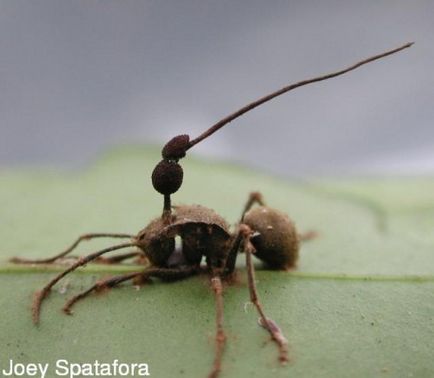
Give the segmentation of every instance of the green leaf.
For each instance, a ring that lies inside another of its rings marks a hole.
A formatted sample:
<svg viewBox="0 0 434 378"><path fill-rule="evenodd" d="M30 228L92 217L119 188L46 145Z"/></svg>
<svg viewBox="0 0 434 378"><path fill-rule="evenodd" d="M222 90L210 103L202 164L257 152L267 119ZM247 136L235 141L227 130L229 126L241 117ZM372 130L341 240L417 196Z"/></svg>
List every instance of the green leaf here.
<svg viewBox="0 0 434 378"><path fill-rule="evenodd" d="M279 366L275 346L257 322L258 316L249 301L243 255L238 256L239 282L225 288L225 327L228 339L224 356L222 377L264 377L272 373L277 377L428 377L434 375L434 178L342 179L288 182L240 167L188 157L183 164L185 175L183 188L173 198L175 203L198 203L213 208L234 225L250 191L261 191L269 205L287 212L295 221L300 231L316 230L320 237L302 245L301 256L297 270L289 273L263 270L258 262L257 283L260 297L266 311L281 327L290 343L291 364ZM47 257L65 248L81 233L102 231L136 233L162 211L162 197L151 188L150 175L159 157L158 151L137 146L114 150L85 172L62 172L42 170L2 171L0 193L0 309L0 369L8 367L10 359L23 363L50 363L48 377L55 377L55 360L65 359L72 363L99 362L147 363L152 377L206 377L213 360L215 323L214 300L206 277L197 277L174 283L154 282L139 289L127 284L106 294L95 295L78 304L72 317L64 316L60 310L65 299L115 271L136 270L140 267L91 265L67 277L58 284L44 304L39 328L32 325L30 310L32 293L43 286L58 269L12 265L6 261L12 256ZM111 244L110 240L83 243L77 253L85 254Z"/></svg>

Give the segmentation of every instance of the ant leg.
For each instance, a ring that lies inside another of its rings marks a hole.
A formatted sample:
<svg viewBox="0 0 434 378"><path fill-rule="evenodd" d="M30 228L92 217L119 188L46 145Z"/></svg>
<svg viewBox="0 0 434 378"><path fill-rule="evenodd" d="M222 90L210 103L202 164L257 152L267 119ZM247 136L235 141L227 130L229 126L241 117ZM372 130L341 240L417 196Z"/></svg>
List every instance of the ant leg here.
<svg viewBox="0 0 434 378"><path fill-rule="evenodd" d="M127 259L134 257L140 256L144 253L140 252L130 252L128 253L122 254L108 258L102 257L97 258L94 262L96 263L107 264L116 264L121 262Z"/></svg>
<svg viewBox="0 0 434 378"><path fill-rule="evenodd" d="M69 315L72 315L72 311L71 309L74 304L78 301L85 298L94 291L98 291L105 288L112 288L116 286L121 283L139 276L143 274L142 272L136 272L132 273L129 273L108 278L104 280L99 281L88 289L82 292L68 300L63 308L64 312Z"/></svg>
<svg viewBox="0 0 434 378"><path fill-rule="evenodd" d="M261 206L265 206L265 202L264 202L262 194L259 192L251 192L243 210L242 215L240 221L240 223L242 223L245 215L251 208L255 203L259 204ZM318 235L318 234L315 230L312 230L299 234L299 240L302 242L309 241L314 239L319 236Z"/></svg>
<svg viewBox="0 0 434 378"><path fill-rule="evenodd" d="M90 240L96 238L106 237L117 238L130 238L132 239L136 237L128 234L112 233L92 233L90 234L86 234L79 236L75 242L72 245L62 252L50 258L42 259L29 259L14 257L10 261L14 263L27 264L46 264L51 263L60 258L65 256L74 250L82 241L86 240Z"/></svg>
<svg viewBox="0 0 434 378"><path fill-rule="evenodd" d="M263 309L258 297L255 280L255 271L251 256L255 250L253 245L251 244L250 239L252 232L250 228L245 225L241 225L240 230L242 232L243 236L244 251L246 256L246 262L248 277L248 284L250 295L250 299L256 308L260 316L259 321L260 325L266 329L270 334L272 338L277 344L279 348L279 359L282 364L288 363L288 342L278 325L271 319L266 317Z"/></svg>
<svg viewBox="0 0 434 378"><path fill-rule="evenodd" d="M248 212L255 203L259 204L261 206L265 206L265 202L264 202L262 194L259 192L251 192L247 201L244 207L241 218L240 217L240 222L242 222L246 213Z"/></svg>
<svg viewBox="0 0 434 378"><path fill-rule="evenodd" d="M313 230L309 230L311 231L304 232L299 234L299 239L301 242L310 241L318 237L318 232L317 232Z"/></svg>
<svg viewBox="0 0 434 378"><path fill-rule="evenodd" d="M230 274L234 271L239 250L242 239L242 235L239 231L234 239L227 258L225 266L224 274ZM261 206L265 206L265 202L264 202L262 194L259 192L251 192L242 212L241 218L239 223L242 223L245 215L251 208L255 203L259 204Z"/></svg>
<svg viewBox="0 0 434 378"><path fill-rule="evenodd" d="M98 291L107 288L112 288L123 282L137 278L139 278L143 282L152 277L156 277L170 279L180 279L185 278L194 274L198 271L196 267L187 267L176 269L154 268L150 268L144 271L140 272L127 273L96 282L95 284L88 289L80 293L68 300L63 308L64 312L69 315L73 315L71 309L74 304L80 300L86 297L94 291Z"/></svg>
<svg viewBox="0 0 434 378"><path fill-rule="evenodd" d="M219 276L214 276L211 280L212 289L214 290L216 305L216 331L215 340L216 346L214 362L212 371L209 375L209 378L216 378L219 374L221 370L221 362L223 354L225 344L226 340L226 336L224 332L223 323L223 289L221 280Z"/></svg>
<svg viewBox="0 0 434 378"><path fill-rule="evenodd" d="M79 258L79 260L73 264L68 268L59 274L55 277L40 291L35 293L35 295L32 307L32 313L33 321L36 325L39 323L40 309L43 301L46 297L50 291L53 286L61 279L65 276L79 267L84 265L93 260L106 253L116 250L129 247L137 246L136 243L131 242L129 243L120 244L110 247L106 248L88 255L84 257Z"/></svg>
<svg viewBox="0 0 434 378"><path fill-rule="evenodd" d="M231 247L228 254L224 267L224 275L225 277L233 273L235 269L236 261L240 248L241 242L243 237L241 232L239 230L234 237L232 243Z"/></svg>

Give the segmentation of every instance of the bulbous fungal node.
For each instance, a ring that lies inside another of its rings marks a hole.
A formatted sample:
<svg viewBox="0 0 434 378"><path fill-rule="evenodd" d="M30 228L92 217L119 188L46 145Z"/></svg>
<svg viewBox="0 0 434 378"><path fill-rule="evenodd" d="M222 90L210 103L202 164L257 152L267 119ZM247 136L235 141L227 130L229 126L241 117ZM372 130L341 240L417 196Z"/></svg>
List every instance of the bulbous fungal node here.
<svg viewBox="0 0 434 378"><path fill-rule="evenodd" d="M162 157L166 160L178 160L185 157L187 149L190 147L190 139L189 135L184 134L173 137L169 142L165 144L162 150Z"/></svg>
<svg viewBox="0 0 434 378"><path fill-rule="evenodd" d="M164 195L169 195L174 193L181 187L183 180L183 169L177 162L169 160L161 160L154 169L152 175L152 183L155 190Z"/></svg>

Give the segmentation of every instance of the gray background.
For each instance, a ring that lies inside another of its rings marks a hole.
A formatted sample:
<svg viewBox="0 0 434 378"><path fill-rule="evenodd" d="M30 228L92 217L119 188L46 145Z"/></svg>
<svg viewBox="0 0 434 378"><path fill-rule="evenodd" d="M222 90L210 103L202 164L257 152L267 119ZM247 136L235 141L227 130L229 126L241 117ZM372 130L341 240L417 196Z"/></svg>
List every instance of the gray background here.
<svg viewBox="0 0 434 378"><path fill-rule="evenodd" d="M1 0L0 7L0 165L4 167L27 165L53 165L67 168L87 165L106 148L121 143L163 143L178 133L187 133L194 137L218 120L248 102L289 83L343 68L359 60L410 41L417 41L413 48L339 78L300 89L277 99L239 119L191 151L197 153L238 161L288 176L307 175L370 174L434 174L434 133L433 120L434 1L214 1L206 0L168 1L92 0L71 1L39 1Z"/></svg>

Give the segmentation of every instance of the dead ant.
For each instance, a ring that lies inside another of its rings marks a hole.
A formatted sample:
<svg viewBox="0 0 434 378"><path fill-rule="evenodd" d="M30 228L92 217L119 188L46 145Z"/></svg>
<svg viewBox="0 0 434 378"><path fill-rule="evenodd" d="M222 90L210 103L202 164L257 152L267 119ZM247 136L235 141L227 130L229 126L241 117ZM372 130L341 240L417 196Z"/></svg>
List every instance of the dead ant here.
<svg viewBox="0 0 434 378"><path fill-rule="evenodd" d="M183 179L183 171L178 161L185 157L188 150L233 120L260 105L280 95L299 87L338 76L371 62L410 47L414 43L408 43L400 47L361 61L343 70L288 85L249 104L219 121L198 137L191 140L188 135L179 135L170 140L162 149L162 160L157 164L152 174L152 186L165 197L162 215L152 221L136 235L113 233L97 233L82 235L65 251L51 258L36 260L17 258L11 260L16 263L52 263L73 251L81 241L96 238L106 237L130 239L130 241L112 246L80 258L69 267L55 277L39 291L35 293L32 309L33 320L36 325L39 321L41 305L55 284L69 273L90 262L101 261L108 263L116 263L135 256L143 256L148 262L148 267L141 271L123 274L99 281L89 288L71 298L63 307L64 313L71 314L71 309L76 302L86 297L94 291L114 287L125 281L132 280L143 282L153 277L165 280L179 280L203 272L210 275L210 283L216 299L216 317L215 354L213 366L209 376L217 377L221 370L221 362L226 338L223 326L223 290L222 279L229 278L234 271L238 252L245 252L250 299L258 311L260 325L266 329L279 349L279 359L282 364L288 362L288 343L279 327L271 318L267 317L259 301L255 281L255 270L252 261L252 253L272 269L289 269L295 267L298 257L300 239L309 239L313 234L299 235L293 223L286 214L266 206L260 193L251 193L234 232L231 232L228 223L213 210L199 205L171 206L171 195L181 187ZM139 251L125 253L111 258L102 257L105 253L135 246ZM200 266L203 256L206 261L206 267Z"/></svg>

